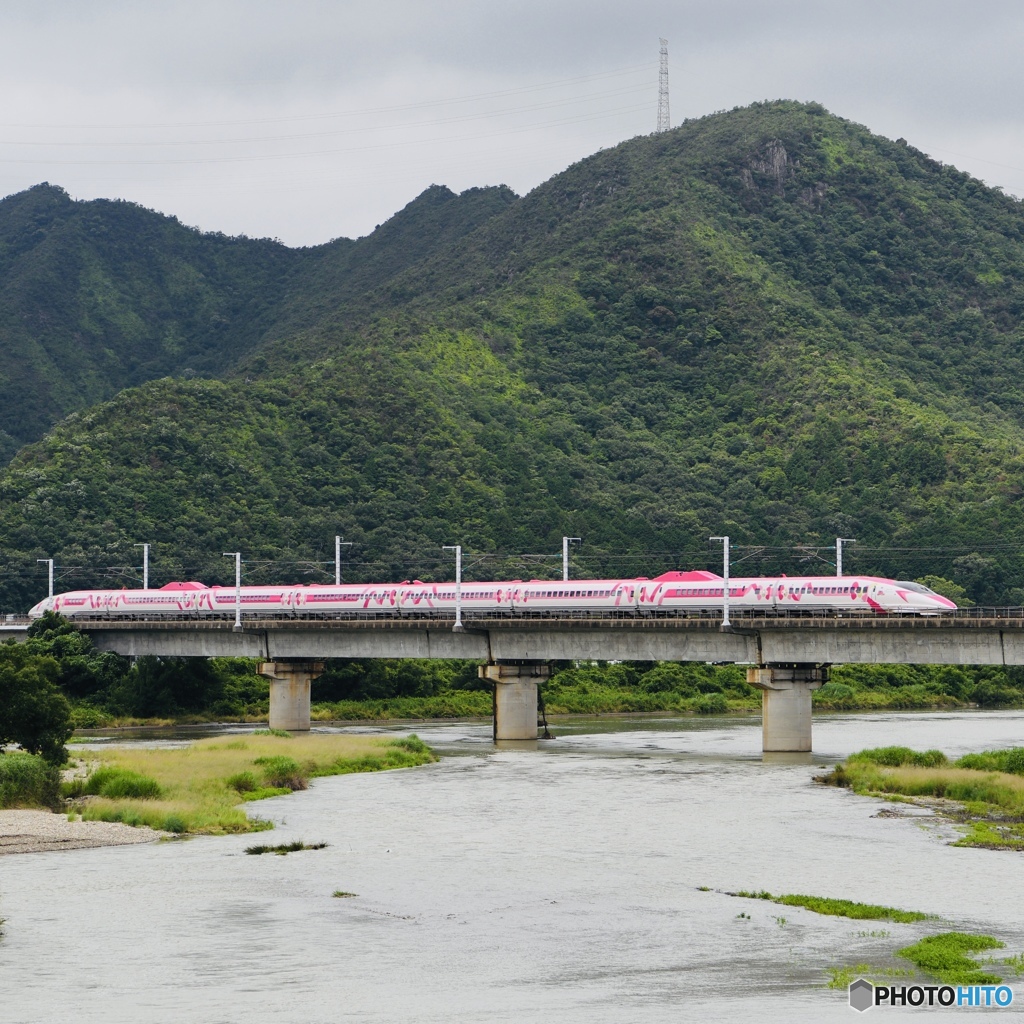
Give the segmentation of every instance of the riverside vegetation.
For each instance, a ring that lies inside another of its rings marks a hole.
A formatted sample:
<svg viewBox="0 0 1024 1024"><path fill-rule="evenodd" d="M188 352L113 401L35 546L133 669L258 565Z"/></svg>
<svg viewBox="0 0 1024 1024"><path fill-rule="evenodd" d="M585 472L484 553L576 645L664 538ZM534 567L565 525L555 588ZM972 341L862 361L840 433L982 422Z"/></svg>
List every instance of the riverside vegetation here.
<svg viewBox="0 0 1024 1024"><path fill-rule="evenodd" d="M72 810L86 820L116 821L131 825L144 825L169 832L219 834L258 831L273 827L269 821L248 817L240 804L305 789L313 778L417 766L435 761L437 757L416 736L395 740L361 736L316 735L290 736L266 732L241 738L203 740L181 748L114 748L90 751L85 760L92 767L85 776L65 783L62 791Z"/></svg>
<svg viewBox="0 0 1024 1024"><path fill-rule="evenodd" d="M917 803L931 808L955 822L964 835L952 845L1024 851L1024 747L968 754L952 762L939 750L917 752L905 747L896 746L865 750L851 756L819 780L828 784L847 787L860 794Z"/></svg>
<svg viewBox="0 0 1024 1024"><path fill-rule="evenodd" d="M134 565L140 539L154 543L153 578L228 582L223 552L243 539L254 583L308 568L309 580L329 580L330 538L339 531L356 543L351 577L437 579L451 574L439 546L457 536L466 549L492 556L477 571L513 578L555 569L515 554L558 550L562 534L586 539L575 563L579 575L651 575L671 567L715 567L705 537L727 531L739 544L764 545L744 563L752 571L807 571L792 549L856 535L850 569L900 578L934 576L979 605L1024 601L1024 416L1020 309L1024 308L1024 210L1020 202L900 141L884 139L813 104L777 101L712 115L596 153L519 198L506 189L428 190L368 237L293 252L273 243L204 235L127 203L74 203L54 186L40 186L0 202L0 325L14 339L2 365L4 445L15 456L0 476L0 609L23 612L44 590L36 558L59 557L73 586L109 581L108 567Z"/></svg>
<svg viewBox="0 0 1024 1024"><path fill-rule="evenodd" d="M970 954L1005 948L1005 943L989 935L949 931L925 936L913 943L894 950L895 956L913 963L920 971L946 984L999 984L1002 977L984 969ZM805 909L814 913L860 920L878 920L907 925L934 919L936 915L834 898L793 894L776 896L766 891L750 892L742 890L727 895ZM853 966L829 969L829 988L845 989L856 977L863 977L882 983L895 977L906 978L914 973L909 969L891 966L881 967L861 963ZM1024 955L1017 954L1001 960L1002 970L1016 974L1024 973ZM891 938L890 932L860 933L859 938ZM784 918L774 918L783 927L786 922ZM741 917L751 919L744 912Z"/></svg>

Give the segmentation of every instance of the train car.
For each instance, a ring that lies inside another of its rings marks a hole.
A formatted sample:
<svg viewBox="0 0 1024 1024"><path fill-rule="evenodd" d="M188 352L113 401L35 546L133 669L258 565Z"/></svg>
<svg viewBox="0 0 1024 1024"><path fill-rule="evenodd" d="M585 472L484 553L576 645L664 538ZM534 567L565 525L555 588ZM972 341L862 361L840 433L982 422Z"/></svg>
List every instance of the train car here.
<svg viewBox="0 0 1024 1024"><path fill-rule="evenodd" d="M712 612L723 608L725 580L712 572L667 572L653 579L465 582L460 586L463 616L526 615L679 614ZM953 602L918 583L863 576L825 577L783 577L734 579L729 583L729 607L736 612L903 613L932 615L957 609ZM299 617L452 617L457 605L456 584L415 582L328 585L244 586L239 591L239 611L248 618ZM188 581L149 590L85 590L59 594L38 603L28 613L32 619L52 610L70 619L153 618L228 618L236 612L236 589Z"/></svg>

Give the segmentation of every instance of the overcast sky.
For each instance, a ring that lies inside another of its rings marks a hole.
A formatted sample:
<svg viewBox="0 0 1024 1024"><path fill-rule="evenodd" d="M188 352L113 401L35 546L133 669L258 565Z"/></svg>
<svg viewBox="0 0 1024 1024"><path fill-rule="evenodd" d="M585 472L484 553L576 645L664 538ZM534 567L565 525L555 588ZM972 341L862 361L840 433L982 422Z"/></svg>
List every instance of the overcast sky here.
<svg viewBox="0 0 1024 1024"><path fill-rule="evenodd" d="M456 189L503 182L522 194L579 158L655 128L658 37L670 40L672 123L765 98L815 100L879 133L907 141L1016 195L1024 195L1024 116L1020 100L1024 5L1020 0L599 0L374 0L208 0L203 1L25 0L0 5L0 196L45 180L64 186L75 198L127 198L207 230L276 237L294 246L365 234L434 182Z"/></svg>

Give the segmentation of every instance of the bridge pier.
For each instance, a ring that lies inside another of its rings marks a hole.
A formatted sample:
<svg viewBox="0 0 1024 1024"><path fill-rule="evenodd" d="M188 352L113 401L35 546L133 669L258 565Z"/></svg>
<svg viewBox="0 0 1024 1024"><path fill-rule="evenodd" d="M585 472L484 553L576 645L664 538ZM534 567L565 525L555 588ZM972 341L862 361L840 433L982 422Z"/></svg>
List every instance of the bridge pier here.
<svg viewBox="0 0 1024 1024"><path fill-rule="evenodd" d="M812 692L827 682L828 666L799 664L761 666L747 669L747 683L762 690L763 727L762 740L762 752L809 752L812 748Z"/></svg>
<svg viewBox="0 0 1024 1024"><path fill-rule="evenodd" d="M258 673L270 679L270 695L269 728L292 731L310 731L310 701L311 681L324 671L324 663L320 661L280 660L260 663Z"/></svg>
<svg viewBox="0 0 1024 1024"><path fill-rule="evenodd" d="M523 661L519 662L501 662L479 666L479 678L489 679L494 685L494 740L536 740L538 736L538 684L550 677L550 666L547 662Z"/></svg>

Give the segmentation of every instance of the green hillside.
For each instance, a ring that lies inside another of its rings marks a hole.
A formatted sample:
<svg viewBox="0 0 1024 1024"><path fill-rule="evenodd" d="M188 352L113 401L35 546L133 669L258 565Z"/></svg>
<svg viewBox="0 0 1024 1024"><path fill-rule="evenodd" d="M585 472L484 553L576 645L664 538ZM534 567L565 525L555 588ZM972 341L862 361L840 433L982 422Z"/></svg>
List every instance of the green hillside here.
<svg viewBox="0 0 1024 1024"><path fill-rule="evenodd" d="M260 342L322 315L321 294L332 301L386 281L438 247L471 231L516 198L508 189L473 189L460 196L435 185L370 237L354 241L344 238L310 249L290 249L271 239L232 238L185 227L178 221L123 201L74 202L61 188L44 184L0 201L0 464L23 444L35 440L64 415L111 397L121 389L164 376L213 377L228 371Z"/></svg>
<svg viewBox="0 0 1024 1024"><path fill-rule="evenodd" d="M225 380L157 380L71 418L19 455L0 481L0 529L8 568L0 605L19 608L40 591L34 558L53 555L64 565L96 567L134 562L132 542L156 543L165 574L226 578L222 551L243 547L253 571L293 579L312 569L296 563L328 558L335 531L357 542L358 572L405 577L443 571L438 545L460 541L473 551L505 555L556 550L563 532L585 537L581 567L593 572L638 572L678 563L714 565L706 535L727 532L738 542L778 548L829 543L837 533L858 538L850 566L904 577L935 573L960 581L976 601L1021 601L1023 424L1021 311L1024 306L1024 213L1020 203L900 143L882 139L813 105L778 102L710 116L665 134L636 139L582 161L519 200L503 189L454 195L434 188L364 241L324 247L295 271L260 338L222 363ZM539 573L536 564L512 558L477 564L473 572ZM736 569L796 568L790 556L770 550Z"/></svg>
<svg viewBox="0 0 1024 1024"><path fill-rule="evenodd" d="M75 203L58 187L41 185L0 202L0 431L6 449L37 439L57 418L111 396L124 387L166 375L209 375L225 369L258 339L261 323L281 300L290 273L303 256L271 241L206 235L130 203L102 201Z"/></svg>

